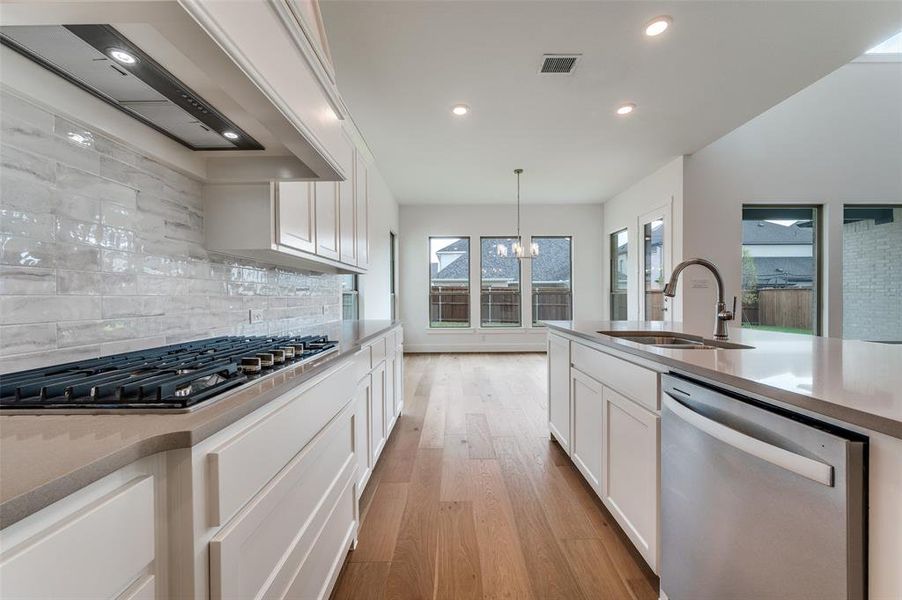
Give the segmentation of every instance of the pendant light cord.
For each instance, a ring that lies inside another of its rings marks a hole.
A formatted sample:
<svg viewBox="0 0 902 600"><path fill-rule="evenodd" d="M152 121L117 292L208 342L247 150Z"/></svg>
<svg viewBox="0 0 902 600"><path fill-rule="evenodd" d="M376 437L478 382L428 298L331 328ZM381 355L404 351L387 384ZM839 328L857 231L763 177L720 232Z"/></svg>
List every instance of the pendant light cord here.
<svg viewBox="0 0 902 600"><path fill-rule="evenodd" d="M522 237L520 231L520 176L523 171L524 170L519 168L514 171L517 177L517 243L522 245Z"/></svg>

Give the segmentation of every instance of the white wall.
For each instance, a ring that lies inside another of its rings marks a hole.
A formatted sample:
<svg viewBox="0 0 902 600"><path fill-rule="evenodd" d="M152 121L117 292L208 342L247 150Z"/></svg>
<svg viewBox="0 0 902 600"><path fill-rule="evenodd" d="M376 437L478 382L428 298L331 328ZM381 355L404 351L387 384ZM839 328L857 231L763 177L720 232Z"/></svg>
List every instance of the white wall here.
<svg viewBox="0 0 902 600"><path fill-rule="evenodd" d="M399 233L399 207L391 191L375 167L370 165L368 171L368 180L370 199L369 232L369 265L368 272L359 278L361 301L361 319L390 319L390 232Z"/></svg>
<svg viewBox="0 0 902 600"><path fill-rule="evenodd" d="M899 204L902 200L902 62L855 62L845 66L685 159L683 255L708 257L721 267L729 297L739 293L741 277L741 205L794 203L823 205L823 244L824 334L839 337L842 331L842 210L845 203ZM691 327L710 327L714 308L709 291L690 290L685 296L684 322Z"/></svg>
<svg viewBox="0 0 902 600"><path fill-rule="evenodd" d="M526 327L505 331L479 329L479 236L506 236L515 234L516 207L509 205L424 206L405 205L400 208L401 237L400 272L401 315L405 330L405 350L413 352L457 351L492 351L545 350L545 328ZM573 269L573 319L600 319L603 315L603 284L601 260L604 242L602 231L602 209L600 205L525 205L522 209L522 232L523 236L572 235ZM470 236L471 260L471 329L462 332L428 328L429 247L427 239L431 236ZM525 284L530 278L528 261L524 261L521 277L524 302L524 323L528 324L529 297Z"/></svg>
<svg viewBox="0 0 902 600"><path fill-rule="evenodd" d="M610 315L610 234L624 229L628 229L628 320L639 319L640 292L639 283L641 277L639 257L642 248L639 223L641 217L664 206L669 206L670 222L670 247L669 256L665 254L665 270L667 274L682 258L683 182L683 157L678 157L603 204L604 240L602 245L604 254L603 275L605 293L603 305L605 318ZM673 320L680 320L682 312L681 299L679 293L677 298L669 302Z"/></svg>

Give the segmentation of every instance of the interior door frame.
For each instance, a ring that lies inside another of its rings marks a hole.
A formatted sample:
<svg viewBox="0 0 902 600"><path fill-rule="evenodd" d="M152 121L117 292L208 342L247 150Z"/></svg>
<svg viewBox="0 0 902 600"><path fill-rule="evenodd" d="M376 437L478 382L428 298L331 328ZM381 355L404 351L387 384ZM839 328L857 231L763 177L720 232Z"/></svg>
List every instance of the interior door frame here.
<svg viewBox="0 0 902 600"><path fill-rule="evenodd" d="M664 261L663 268L665 280L669 277L673 269L672 234L672 197L664 204L639 216L637 220L637 251L638 277L637 281L638 297L638 321L646 321L645 306L645 268L644 225L660 218L664 223ZM664 321L672 321L673 317L672 307L665 298L664 315Z"/></svg>

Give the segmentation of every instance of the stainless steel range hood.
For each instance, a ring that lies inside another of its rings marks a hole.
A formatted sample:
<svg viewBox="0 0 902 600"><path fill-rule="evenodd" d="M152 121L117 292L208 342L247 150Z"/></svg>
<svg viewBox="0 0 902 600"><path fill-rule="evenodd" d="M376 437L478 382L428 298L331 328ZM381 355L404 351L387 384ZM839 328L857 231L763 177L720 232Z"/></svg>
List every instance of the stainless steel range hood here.
<svg viewBox="0 0 902 600"><path fill-rule="evenodd" d="M77 25L17 25L0 27L0 42L122 111L192 150L263 150L263 146L188 87L110 25L81 24Z"/></svg>

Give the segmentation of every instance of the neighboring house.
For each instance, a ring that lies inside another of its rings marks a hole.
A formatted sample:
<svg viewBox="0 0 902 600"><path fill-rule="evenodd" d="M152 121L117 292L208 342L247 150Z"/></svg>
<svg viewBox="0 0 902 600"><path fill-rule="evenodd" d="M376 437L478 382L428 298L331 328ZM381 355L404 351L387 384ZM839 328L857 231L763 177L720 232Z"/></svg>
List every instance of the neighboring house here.
<svg viewBox="0 0 902 600"><path fill-rule="evenodd" d="M756 220L744 220L742 224L743 230L743 289L781 287L809 288L813 286L816 264L814 257L814 231L810 222L802 221L789 225ZM749 281L754 276L755 282Z"/></svg>
<svg viewBox="0 0 902 600"><path fill-rule="evenodd" d="M545 238L542 243L542 251L538 257L532 259L533 287L570 287L570 245L568 239ZM433 272L432 277L433 285L451 286L467 283L469 274L469 266L467 258L467 240L458 240L435 252L438 263L432 263ZM503 287L516 286L519 279L520 261L512 257L499 257L492 242L484 239L481 267L483 281L491 287Z"/></svg>

